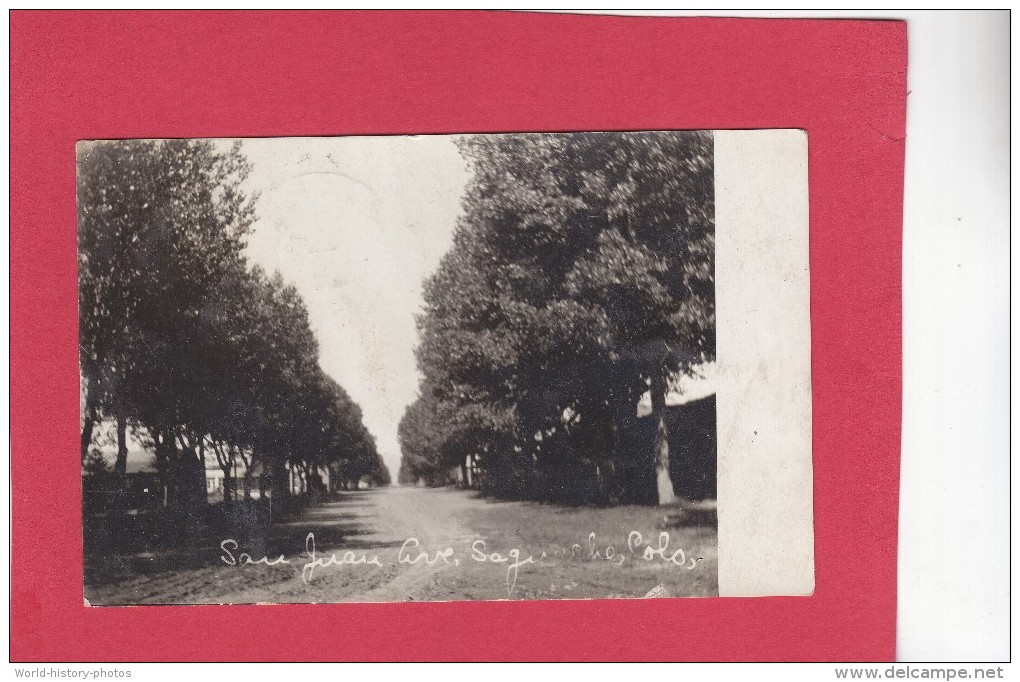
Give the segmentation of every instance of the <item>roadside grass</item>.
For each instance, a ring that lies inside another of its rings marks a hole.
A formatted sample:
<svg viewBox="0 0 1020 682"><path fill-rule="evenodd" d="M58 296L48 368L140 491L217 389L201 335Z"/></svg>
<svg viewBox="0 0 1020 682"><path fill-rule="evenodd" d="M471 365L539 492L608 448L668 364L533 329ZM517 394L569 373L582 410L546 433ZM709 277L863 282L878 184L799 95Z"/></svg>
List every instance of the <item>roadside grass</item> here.
<svg viewBox="0 0 1020 682"><path fill-rule="evenodd" d="M471 526L477 534L463 554L476 570L440 573L427 599L457 599L459 594L474 599L547 599L640 598L650 594L667 597L718 595L718 554L715 515L701 505L696 513L685 514L675 507L620 506L605 508L564 507L533 502L509 502L484 499L472 509ZM518 561L535 560L508 572L515 561L498 562L498 557L508 557L515 548L519 553ZM450 490L451 495L477 496L477 493Z"/></svg>
<svg viewBox="0 0 1020 682"><path fill-rule="evenodd" d="M224 538L232 538L242 543L253 541L263 553L302 551L301 538L281 535L276 529L288 520L299 518L308 506L319 499L319 495L287 498L276 503L275 508L270 507L270 500L238 500L226 503L203 504L184 513L161 509L121 510L83 516L83 543L85 584L102 584L119 580L131 575L191 569L218 563L220 554L219 541Z"/></svg>
<svg viewBox="0 0 1020 682"><path fill-rule="evenodd" d="M385 595L384 601L439 601L533 599L584 599L717 596L718 553L714 503L691 508L626 506L596 508L486 499L475 492L448 488L413 491L378 491L373 494L343 493L314 506L296 502L284 515L274 510L272 525L256 505L227 509L219 505L206 509L199 523L164 528L167 519L113 515L86 531L85 595L92 604L304 602L358 601L366 596ZM299 581L305 534L314 530L321 553L345 550L381 556L385 567L323 567L311 585ZM298 562L293 565L239 568L222 565L219 541L231 537L255 557L286 555ZM434 565L400 563L404 538L419 537L422 551L434 558ZM451 547L450 562L434 557Z"/></svg>

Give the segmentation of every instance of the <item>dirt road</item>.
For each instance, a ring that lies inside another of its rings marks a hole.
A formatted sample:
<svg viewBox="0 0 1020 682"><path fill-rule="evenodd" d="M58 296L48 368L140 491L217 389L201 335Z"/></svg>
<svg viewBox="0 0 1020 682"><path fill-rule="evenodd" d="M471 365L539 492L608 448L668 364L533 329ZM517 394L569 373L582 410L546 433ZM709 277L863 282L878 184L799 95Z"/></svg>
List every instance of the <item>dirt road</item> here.
<svg viewBox="0 0 1020 682"><path fill-rule="evenodd" d="M705 596L717 594L717 555L715 522L678 526L658 508L620 507L606 509L568 508L525 502L497 502L479 498L477 493L456 489L394 488L343 493L328 501L315 503L296 519L273 526L270 537L251 539L223 537L209 540L206 547L185 557L127 557L121 571L86 585L85 594L91 604L276 603L435 601L487 599L532 599L641 597L651 593L663 596Z"/></svg>

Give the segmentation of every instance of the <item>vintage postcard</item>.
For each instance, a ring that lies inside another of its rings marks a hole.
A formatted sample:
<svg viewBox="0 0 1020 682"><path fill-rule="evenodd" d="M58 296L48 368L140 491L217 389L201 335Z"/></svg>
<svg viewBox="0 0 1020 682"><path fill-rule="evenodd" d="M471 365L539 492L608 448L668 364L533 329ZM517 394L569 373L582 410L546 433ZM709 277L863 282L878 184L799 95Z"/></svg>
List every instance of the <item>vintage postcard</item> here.
<svg viewBox="0 0 1020 682"><path fill-rule="evenodd" d="M535 133L356 137L82 141L77 150L84 599L90 605L297 603L807 595L814 591L808 225L807 135L797 130Z"/></svg>

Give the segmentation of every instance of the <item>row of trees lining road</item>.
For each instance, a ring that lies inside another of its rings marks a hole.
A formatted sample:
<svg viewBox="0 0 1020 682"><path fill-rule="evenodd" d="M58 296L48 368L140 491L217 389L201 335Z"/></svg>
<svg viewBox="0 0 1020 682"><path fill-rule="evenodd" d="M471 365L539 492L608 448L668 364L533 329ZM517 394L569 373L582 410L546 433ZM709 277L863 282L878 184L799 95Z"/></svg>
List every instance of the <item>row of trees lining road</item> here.
<svg viewBox="0 0 1020 682"><path fill-rule="evenodd" d="M418 400L408 407L398 430L403 454L401 481L443 484L451 467L471 463L482 471L485 491L496 496L572 502L612 501L667 503L675 499L670 475L664 399L672 383L715 357L713 137L705 131L472 136L459 143L475 174L463 200L464 214L456 229L453 247L426 284L417 360L423 377ZM654 453L645 459L627 441L635 425L637 404L647 392L657 424Z"/></svg>
<svg viewBox="0 0 1020 682"><path fill-rule="evenodd" d="M210 450L226 476L225 495L229 495L236 462L245 465L244 497L251 497L253 472L261 466L259 485L263 494L288 495L291 469L309 477L322 466L328 468L332 481L354 482L364 477L388 484L389 475L363 422L359 406L319 367L317 345L304 304L294 287L248 263L243 250L255 219L256 196L247 196L242 188L250 168L237 143L229 149L206 140L83 142L78 153L78 246L82 407L81 455L87 462L96 425L106 418L117 422L117 454L112 476L123 482L126 472L128 427L145 435L155 453L156 464L169 504L185 508L205 499L205 460Z"/></svg>

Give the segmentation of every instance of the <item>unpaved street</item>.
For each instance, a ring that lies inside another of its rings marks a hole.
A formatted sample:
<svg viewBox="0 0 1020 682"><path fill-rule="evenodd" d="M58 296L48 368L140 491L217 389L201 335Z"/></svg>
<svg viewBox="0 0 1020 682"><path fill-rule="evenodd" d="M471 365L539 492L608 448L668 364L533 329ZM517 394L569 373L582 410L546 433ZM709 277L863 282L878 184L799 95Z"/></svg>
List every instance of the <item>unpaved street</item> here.
<svg viewBox="0 0 1020 682"><path fill-rule="evenodd" d="M652 593L662 596L705 596L717 594L717 551L714 519L693 517L680 524L656 508L626 506L606 509L567 508L528 502L501 502L482 499L473 491L396 487L344 493L314 504L290 522L276 524L267 538L215 538L188 552L126 556L113 562L120 569L86 584L85 595L91 604L270 603L639 597ZM314 537L314 555L309 535Z"/></svg>

